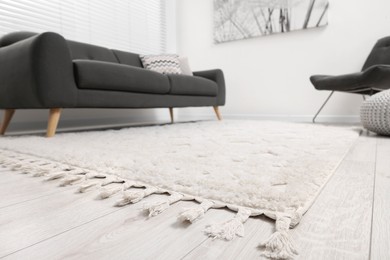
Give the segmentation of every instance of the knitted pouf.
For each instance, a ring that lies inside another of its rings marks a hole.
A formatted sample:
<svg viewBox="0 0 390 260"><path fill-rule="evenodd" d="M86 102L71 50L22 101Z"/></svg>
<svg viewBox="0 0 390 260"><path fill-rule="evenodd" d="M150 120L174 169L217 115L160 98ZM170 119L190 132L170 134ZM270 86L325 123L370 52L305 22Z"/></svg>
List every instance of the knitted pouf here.
<svg viewBox="0 0 390 260"><path fill-rule="evenodd" d="M360 113L361 121L364 127L369 130L378 134L385 135L390 135L390 90L386 90L374 95L365 101L363 103L361 107Z"/></svg>

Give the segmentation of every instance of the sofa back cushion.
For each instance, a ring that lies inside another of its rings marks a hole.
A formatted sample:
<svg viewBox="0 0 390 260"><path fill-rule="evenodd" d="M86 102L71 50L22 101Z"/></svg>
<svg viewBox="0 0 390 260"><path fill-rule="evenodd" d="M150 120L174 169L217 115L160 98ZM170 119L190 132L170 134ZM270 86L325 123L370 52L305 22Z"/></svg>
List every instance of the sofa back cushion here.
<svg viewBox="0 0 390 260"><path fill-rule="evenodd" d="M138 54L116 50L112 50L117 59L121 64L128 65L136 67L143 68L143 66L140 58Z"/></svg>
<svg viewBox="0 0 390 260"><path fill-rule="evenodd" d="M118 61L114 54L110 49L102 47L89 44L72 41L68 40L68 46L71 53L72 60L91 60L102 61L107 62L118 63Z"/></svg>

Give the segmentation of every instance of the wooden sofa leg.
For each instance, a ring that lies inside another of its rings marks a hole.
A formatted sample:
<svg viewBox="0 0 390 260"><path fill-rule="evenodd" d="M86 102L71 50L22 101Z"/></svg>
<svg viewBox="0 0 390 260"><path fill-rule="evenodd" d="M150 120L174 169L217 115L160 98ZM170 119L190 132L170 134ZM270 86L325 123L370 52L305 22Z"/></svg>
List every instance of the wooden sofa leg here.
<svg viewBox="0 0 390 260"><path fill-rule="evenodd" d="M171 107L170 106L169 110L171 122L173 124L174 123L174 119L173 108Z"/></svg>
<svg viewBox="0 0 390 260"><path fill-rule="evenodd" d="M218 119L218 120L222 120L222 117L218 106L215 106L213 107L216 115Z"/></svg>
<svg viewBox="0 0 390 260"><path fill-rule="evenodd" d="M58 124L60 117L61 113L61 109L59 108L54 108L50 109L50 110L48 123L46 135L48 137L52 137L55 135Z"/></svg>
<svg viewBox="0 0 390 260"><path fill-rule="evenodd" d="M0 135L4 135L14 114L15 110L13 109L6 109L4 113L3 121L0 128Z"/></svg>

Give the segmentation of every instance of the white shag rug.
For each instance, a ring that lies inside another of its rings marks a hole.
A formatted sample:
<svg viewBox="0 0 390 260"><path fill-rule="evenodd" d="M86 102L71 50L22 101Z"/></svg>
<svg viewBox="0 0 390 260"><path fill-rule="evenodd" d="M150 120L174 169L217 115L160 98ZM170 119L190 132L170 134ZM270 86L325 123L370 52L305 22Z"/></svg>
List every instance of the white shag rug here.
<svg viewBox="0 0 390 260"><path fill-rule="evenodd" d="M269 257L284 259L292 258L298 253L288 235L288 229L298 224L302 216L309 208L360 133L352 128L335 127L307 124L255 121L225 121L200 122L148 127L136 127L118 130L58 134L53 138L33 136L0 137L0 164L6 167L39 176L46 176L47 180L62 179L62 185L77 184L81 193L97 187L102 189L100 197L105 198L122 191L122 199L118 201L117 206L138 202L150 194L169 193L170 197L164 197L156 203L145 205L145 210L150 211L150 216L154 216L169 208L171 204L181 200L196 200L201 205L185 211L179 216L180 220L193 222L201 217L211 208L227 207L238 212L234 218L224 223L208 226L205 231L208 235L229 240L243 235L243 224L249 217L263 214L276 220L276 232L262 244L264 248L263 254ZM144 189L132 189L135 187L143 187Z"/></svg>

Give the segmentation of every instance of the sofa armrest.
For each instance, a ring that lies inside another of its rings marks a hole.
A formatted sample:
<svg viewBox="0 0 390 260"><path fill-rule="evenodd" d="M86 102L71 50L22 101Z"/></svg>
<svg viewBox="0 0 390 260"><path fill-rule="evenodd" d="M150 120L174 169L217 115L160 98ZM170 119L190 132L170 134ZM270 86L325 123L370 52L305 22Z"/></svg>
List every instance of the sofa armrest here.
<svg viewBox="0 0 390 260"><path fill-rule="evenodd" d="M221 106L225 104L226 95L226 91L224 75L222 70L218 69L213 69L215 70L210 70L193 72L194 76L197 76L205 78L213 81L217 83L218 87L218 89L217 104L215 105Z"/></svg>
<svg viewBox="0 0 390 260"><path fill-rule="evenodd" d="M43 108L66 107L74 107L77 100L77 89L74 82L73 67L69 49L64 38L56 33L47 32L19 41L7 46L0 48L0 108Z"/></svg>

